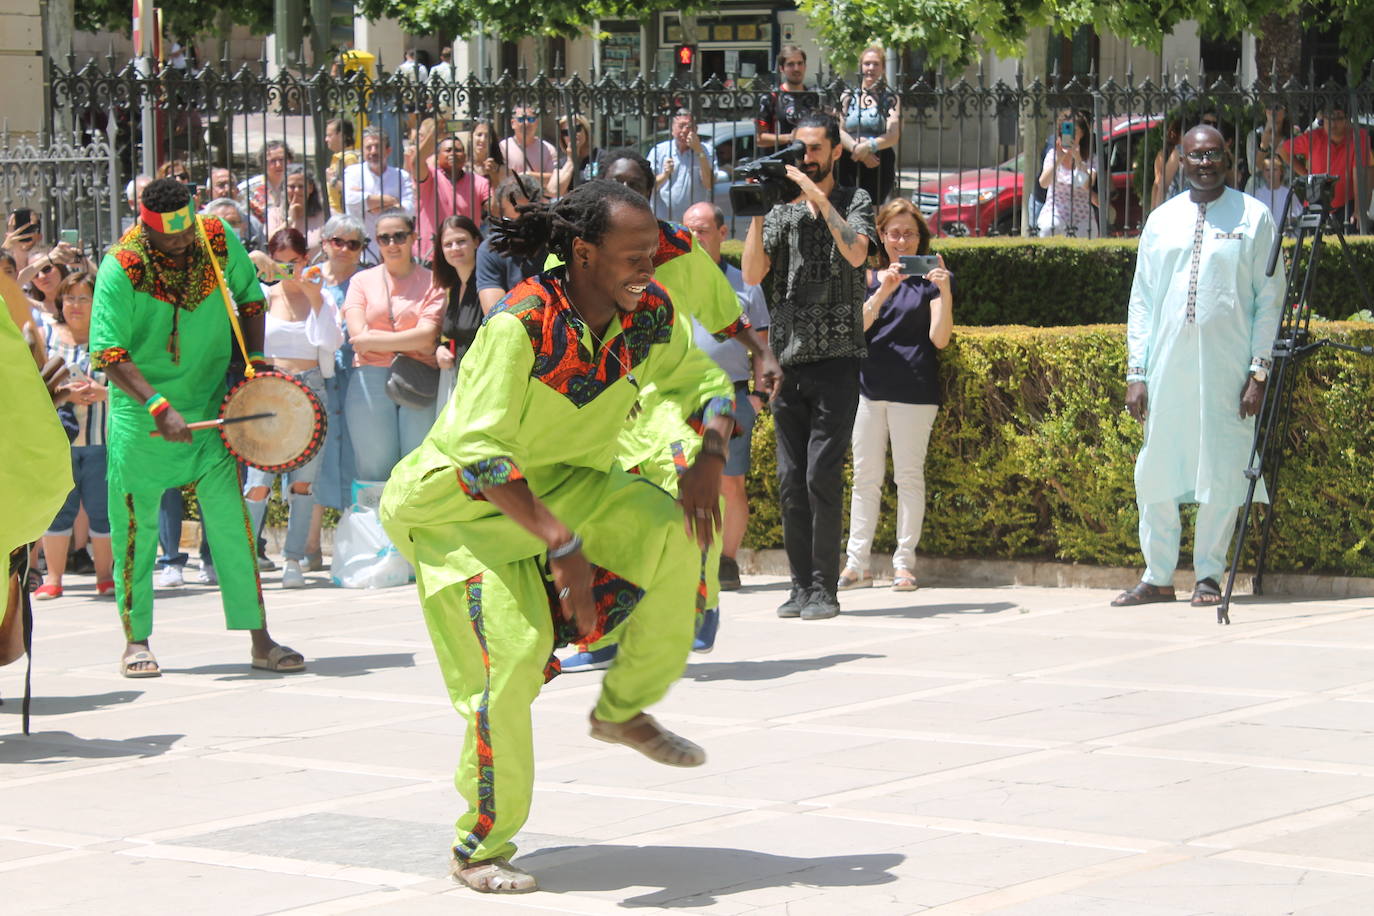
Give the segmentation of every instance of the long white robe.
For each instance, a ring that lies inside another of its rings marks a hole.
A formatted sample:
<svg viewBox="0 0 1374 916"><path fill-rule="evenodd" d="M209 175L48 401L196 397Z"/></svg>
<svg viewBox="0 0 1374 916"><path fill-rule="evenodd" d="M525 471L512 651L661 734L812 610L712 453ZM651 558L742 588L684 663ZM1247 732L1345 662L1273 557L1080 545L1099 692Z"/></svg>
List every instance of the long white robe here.
<svg viewBox="0 0 1374 916"><path fill-rule="evenodd" d="M1285 281L1281 263L1271 278L1263 273L1277 229L1269 210L1259 201L1229 187L1218 200L1199 206L1185 193L1170 199L1151 214L1141 236L1128 317L1128 375L1145 375L1149 410L1144 443L1134 471L1139 503L1171 501L1241 505L1248 487L1244 474L1252 444L1255 419L1239 419L1239 403L1252 362L1267 364L1280 318ZM1262 481L1255 498L1266 499Z"/></svg>

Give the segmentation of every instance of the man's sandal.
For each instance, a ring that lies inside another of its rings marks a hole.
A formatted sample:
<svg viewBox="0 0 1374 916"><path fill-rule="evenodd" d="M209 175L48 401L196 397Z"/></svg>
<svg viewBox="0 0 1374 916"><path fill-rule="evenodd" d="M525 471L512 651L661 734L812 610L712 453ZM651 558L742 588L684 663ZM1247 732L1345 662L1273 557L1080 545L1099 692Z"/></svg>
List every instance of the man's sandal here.
<svg viewBox="0 0 1374 916"><path fill-rule="evenodd" d="M1119 594L1111 603L1111 607L1123 607L1134 606L1152 603L1171 602L1176 600L1174 589L1149 584L1142 581L1132 588Z"/></svg>
<svg viewBox="0 0 1374 916"><path fill-rule="evenodd" d="M473 863L464 863L456 859L451 862L451 877L469 888L482 893L528 893L538 890L537 881L532 875L513 865L505 858L498 857Z"/></svg>
<svg viewBox="0 0 1374 916"><path fill-rule="evenodd" d="M279 644L270 649L266 658L254 656L250 659L252 668L280 673L292 673L305 671L306 665L302 654L286 646Z"/></svg>
<svg viewBox="0 0 1374 916"><path fill-rule="evenodd" d="M643 754L656 762L675 767L694 767L702 765L707 758L704 749L692 742L663 728L654 718L646 713L641 713L624 723L603 722L592 715L590 734L595 739L609 743L623 744ZM646 727L653 729L653 734L646 738L634 738L631 734Z"/></svg>
<svg viewBox="0 0 1374 916"><path fill-rule="evenodd" d="M122 657L119 664L119 670L122 676L129 678L149 678L160 677L162 673L154 655L149 650L143 650ZM152 664L149 668L135 669L131 667L138 664Z"/></svg>
<svg viewBox="0 0 1374 916"><path fill-rule="evenodd" d="M1206 578L1197 581L1189 604L1194 607L1212 607L1217 605L1221 602L1222 596L1218 582L1214 579Z"/></svg>

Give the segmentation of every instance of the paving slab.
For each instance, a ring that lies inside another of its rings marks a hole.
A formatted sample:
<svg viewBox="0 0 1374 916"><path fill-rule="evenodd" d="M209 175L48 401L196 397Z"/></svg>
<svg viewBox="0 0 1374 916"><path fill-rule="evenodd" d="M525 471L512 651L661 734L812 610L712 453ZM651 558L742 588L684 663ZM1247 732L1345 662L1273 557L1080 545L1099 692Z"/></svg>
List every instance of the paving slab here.
<svg viewBox="0 0 1374 916"><path fill-rule="evenodd" d="M447 850L460 803L451 781L465 726L450 707L412 587L363 592L316 587L285 592L275 572L263 577L274 634L307 654L311 671L292 677L250 671L245 636L223 632L218 591L198 586L158 591L155 646L166 676L131 682L114 670L121 643L112 603L94 598L81 576L63 598L38 605L33 735L19 735L20 667L0 668L0 872L7 912L79 914L170 912L257 914L549 914L672 913L896 916L909 913L1122 916L1299 913L1309 916L1365 916L1374 888L1374 599L1240 599L1229 628L1183 603L1113 611L1110 590L992 586L847 591L840 618L813 622L775 618L788 584L777 577L745 576L746 589L725 595L722 632L712 655L697 655L655 714L708 748L708 763L694 771L665 768L585 734L600 674L561 675L535 704L536 792L519 853L543 890L517 898L479 897L447 880Z"/></svg>

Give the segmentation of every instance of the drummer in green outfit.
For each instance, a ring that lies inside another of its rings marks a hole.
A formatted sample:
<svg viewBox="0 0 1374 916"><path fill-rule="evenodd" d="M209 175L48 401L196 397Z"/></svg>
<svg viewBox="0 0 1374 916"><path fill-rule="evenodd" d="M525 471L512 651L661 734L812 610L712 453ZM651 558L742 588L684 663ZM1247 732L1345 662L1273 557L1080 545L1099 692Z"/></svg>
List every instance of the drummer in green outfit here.
<svg viewBox="0 0 1374 916"><path fill-rule="evenodd" d="M304 659L298 652L276 643L267 632L256 557L235 462L216 429L190 430L187 424L216 418L226 393L225 380L234 335L214 267L198 231L192 197L185 185L171 178L153 181L143 190L139 221L105 254L97 274L90 339L93 365L103 369L111 383L108 441L109 501L117 606L127 645L119 666L125 677L156 677L162 672L148 645L152 629L152 573L158 546L158 514L162 494L166 489L194 484L219 581L227 628L251 631L251 666L281 672L304 670ZM263 293L253 265L237 236L216 218L204 218L205 235L233 299L253 363L260 364L263 336Z"/></svg>
<svg viewBox="0 0 1374 916"><path fill-rule="evenodd" d="M421 446L397 464L384 492L380 516L394 542L413 564L424 613L453 704L468 722L455 784L467 803L452 850L454 876L477 891L510 893L534 890L535 878L509 862L529 811L534 781L530 705L547 679L559 673L554 646L611 635L621 646L589 719L592 738L629 746L662 764L689 767L705 762L703 749L659 725L644 709L661 699L684 670L693 634L692 593L699 575L699 556L719 525L719 488L726 441L733 431L733 385L716 364L692 344L691 329L653 278L659 231L647 200L614 183L596 179L553 204L530 205L494 244L519 257L547 247L567 264L522 281L492 309L464 359L454 395ZM619 466L617 437L644 390L652 388L683 405L703 432L699 456L680 478L678 499Z"/></svg>

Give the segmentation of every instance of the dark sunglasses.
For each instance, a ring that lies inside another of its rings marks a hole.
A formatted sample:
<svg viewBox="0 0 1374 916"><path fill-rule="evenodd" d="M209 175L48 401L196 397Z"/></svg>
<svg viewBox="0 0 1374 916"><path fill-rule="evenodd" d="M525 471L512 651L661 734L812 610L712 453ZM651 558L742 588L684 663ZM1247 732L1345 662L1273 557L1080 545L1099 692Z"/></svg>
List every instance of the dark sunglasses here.
<svg viewBox="0 0 1374 916"><path fill-rule="evenodd" d="M351 251L358 251L365 245L364 241L353 239L346 239L333 237L326 240L332 245L341 248L346 248Z"/></svg>
<svg viewBox="0 0 1374 916"><path fill-rule="evenodd" d="M57 270L57 266L51 263L49 263L38 269L37 273L41 275L45 275L53 271Z"/></svg>
<svg viewBox="0 0 1374 916"><path fill-rule="evenodd" d="M1209 163L1218 163L1224 160L1226 152L1216 149L1210 150L1192 151L1185 154L1185 157L1191 162L1196 164Z"/></svg>
<svg viewBox="0 0 1374 916"><path fill-rule="evenodd" d="M535 123L538 119L536 116L521 116L513 118L516 122L528 124Z"/></svg>
<svg viewBox="0 0 1374 916"><path fill-rule="evenodd" d="M191 176L185 173L181 173L170 176L175 180L185 183L191 183Z"/></svg>
<svg viewBox="0 0 1374 916"><path fill-rule="evenodd" d="M376 238L379 244L384 245L400 245L408 241L412 234L409 230L395 233L385 233L379 234Z"/></svg>

